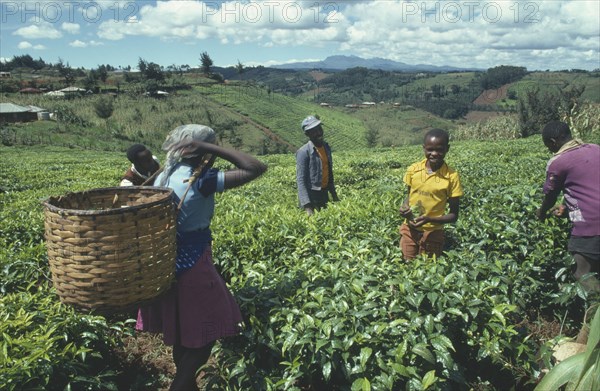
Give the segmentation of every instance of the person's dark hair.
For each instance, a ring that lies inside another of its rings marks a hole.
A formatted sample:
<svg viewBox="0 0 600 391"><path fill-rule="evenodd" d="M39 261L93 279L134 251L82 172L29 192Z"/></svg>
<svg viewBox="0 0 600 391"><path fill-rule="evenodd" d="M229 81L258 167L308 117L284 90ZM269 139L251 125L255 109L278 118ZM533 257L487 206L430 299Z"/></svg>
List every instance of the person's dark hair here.
<svg viewBox="0 0 600 391"><path fill-rule="evenodd" d="M138 154L139 153L144 151L147 149L145 145L141 144L133 144L128 148L127 153L127 157L130 162L134 163Z"/></svg>
<svg viewBox="0 0 600 391"><path fill-rule="evenodd" d="M542 136L544 140L548 140L552 139L559 140L568 140L572 138L571 132L569 126L565 123L561 121L551 121L545 125L542 131Z"/></svg>
<svg viewBox="0 0 600 391"><path fill-rule="evenodd" d="M449 144L449 136L448 132L442 129L436 128L429 130L425 135L423 140L424 144L429 138L439 138L443 139L446 144Z"/></svg>

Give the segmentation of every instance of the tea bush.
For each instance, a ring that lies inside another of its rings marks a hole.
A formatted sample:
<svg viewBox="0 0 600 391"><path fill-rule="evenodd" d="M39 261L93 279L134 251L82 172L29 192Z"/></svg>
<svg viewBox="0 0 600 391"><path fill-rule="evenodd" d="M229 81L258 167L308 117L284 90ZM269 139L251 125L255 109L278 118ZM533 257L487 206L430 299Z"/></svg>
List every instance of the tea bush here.
<svg viewBox="0 0 600 391"><path fill-rule="evenodd" d="M465 191L458 223L447 227L447 250L439 259L418 258L409 264L402 261L398 245L399 207L406 193L402 178L409 164L423 158L420 147L334 152L336 182L341 200L309 218L297 207L294 155L263 156L270 168L264 176L246 186L217 196L217 207L213 225L215 262L234 293L245 319L243 333L219 343L214 351L215 359L205 368L208 389L255 390L337 389L341 390L400 389L534 388L548 354L538 352L544 341L526 326L538 316L564 320L565 330L579 327L585 296L566 271L571 261L566 249L568 223L553 219L540 224L533 214L541 202L545 163L550 156L539 137L499 142L455 142L446 160L459 171ZM42 388L51 381L73 388L114 389L121 370L109 356L123 334L132 332L130 326L76 312L58 303L50 284L43 239L42 198L95 187L114 186L128 164L121 154L81 151L75 156L67 149L0 147L0 186L6 191L0 194L0 252L3 275L0 308L4 365L0 369L0 387L9 389ZM221 168L229 164L216 161Z"/></svg>
<svg viewBox="0 0 600 391"><path fill-rule="evenodd" d="M76 314L73 309L59 303L54 293L43 287L3 295L0 300L0 313L2 317L0 324L0 359L2 366L0 373L0 388L4 390L53 389L117 390L117 380L119 373L112 353L113 347L119 344L121 339L131 329L124 324L110 323L102 317Z"/></svg>

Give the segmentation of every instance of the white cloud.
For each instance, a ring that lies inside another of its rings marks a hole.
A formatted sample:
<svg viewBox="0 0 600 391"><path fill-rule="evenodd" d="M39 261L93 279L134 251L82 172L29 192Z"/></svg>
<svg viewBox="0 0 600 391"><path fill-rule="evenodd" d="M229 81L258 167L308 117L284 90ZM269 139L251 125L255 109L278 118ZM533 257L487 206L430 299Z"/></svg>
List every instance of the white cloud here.
<svg viewBox="0 0 600 391"><path fill-rule="evenodd" d="M560 15L560 21L559 25L555 27L551 26L553 19L552 15L547 16L549 27L554 28L580 36L584 36L593 38L598 42L600 34L600 24L599 20L600 16L600 2L587 0L583 1L579 1L561 2L557 15ZM557 20L554 17L554 22Z"/></svg>
<svg viewBox="0 0 600 391"><path fill-rule="evenodd" d="M80 48L87 47L87 44L85 42L78 40L76 40L69 43L69 46L76 47Z"/></svg>
<svg viewBox="0 0 600 391"><path fill-rule="evenodd" d="M51 23L43 21L24 27L17 29L12 35L17 35L27 39L57 39L62 37L62 33L55 28Z"/></svg>
<svg viewBox="0 0 600 391"><path fill-rule="evenodd" d="M47 48L43 45L39 44L38 45L34 45L26 41L21 41L17 46L19 49L24 50L32 49L37 50L43 50Z"/></svg>
<svg viewBox="0 0 600 391"><path fill-rule="evenodd" d="M313 44L321 46L323 42L343 40L347 23L342 13L332 7L317 8L316 3L293 1L243 2L239 1L223 2L218 9L213 2L168 1L141 7L139 14L134 18L132 23L120 23L113 21L106 21L100 24L97 34L102 38L114 40L124 39L127 35L157 37L164 39L181 39L179 40L217 38L222 42L238 44L253 42L265 45L292 45Z"/></svg>
<svg viewBox="0 0 600 391"><path fill-rule="evenodd" d="M438 1L402 2L381 1L348 5L344 10L344 15L352 23L347 29L347 41L340 43L340 50L356 53L363 56L382 57L410 63L434 63L438 65L467 65L485 68L503 63L522 64L525 54L532 50L576 53L600 48L600 24L598 20L600 1L583 1L573 2L524 2L492 1L470 2L465 1L445 2ZM571 48L567 51L557 51L561 48ZM582 11L587 13L583 18Z"/></svg>
<svg viewBox="0 0 600 391"><path fill-rule="evenodd" d="M330 47L334 50L370 57L382 57L410 63L437 63L441 65L465 65L485 68L501 62L521 63L527 50L555 50L569 46L574 53L598 49L600 33L598 19L600 3L596 0L537 2L497 1L386 1L321 3L321 8L315 8L315 2L286 1L264 2L225 2L217 9L213 3L172 1L143 6L137 16L136 23L102 23L98 35L107 39L119 40L131 35L158 37L164 40L178 40L185 41L216 39L222 44L256 44L265 48L306 46L318 48Z"/></svg>
<svg viewBox="0 0 600 391"><path fill-rule="evenodd" d="M353 54L365 57L383 57L412 64L423 63L439 65L471 66L481 68L510 63L546 68L551 60L561 69L570 67L600 68L600 22L600 0L555 1L501 0L442 0L318 1L285 0L175 1L142 2L107 0L100 0L97 7L88 7L84 19L92 18L92 8L102 11L102 19L94 23L81 23L84 2L74 7L79 23L65 13L59 23L29 21L13 33L26 42L38 39L56 39L71 33L67 48L98 46L102 42L88 40L93 31L102 39L127 42L128 37L148 38L152 43L160 40L179 45L220 44L224 51L236 51L235 44L258 49L271 48L292 53L295 48L314 48L340 54ZM39 4L62 4L66 2L39 0ZM562 67L556 57L566 64Z"/></svg>
<svg viewBox="0 0 600 391"><path fill-rule="evenodd" d="M76 34L80 32L80 25L76 23L74 23L64 22L61 27L62 29L63 30L71 34Z"/></svg>
<svg viewBox="0 0 600 391"><path fill-rule="evenodd" d="M84 48L90 46L102 46L103 44L104 43L92 40L88 42L85 42L80 40L76 40L69 43L69 46L79 48Z"/></svg>

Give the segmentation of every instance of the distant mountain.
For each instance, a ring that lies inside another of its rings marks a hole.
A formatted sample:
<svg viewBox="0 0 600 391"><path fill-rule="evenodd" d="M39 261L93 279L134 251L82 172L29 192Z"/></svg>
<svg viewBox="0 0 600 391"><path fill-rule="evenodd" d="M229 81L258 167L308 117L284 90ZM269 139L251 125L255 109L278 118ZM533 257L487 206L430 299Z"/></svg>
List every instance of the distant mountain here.
<svg viewBox="0 0 600 391"><path fill-rule="evenodd" d="M416 72L420 71L433 72L468 71L483 71L483 69L469 68L462 68L450 66L438 66L423 64L412 65L383 58L377 58L365 59L354 55L348 56L340 55L328 56L325 60L310 62L298 62L271 66L272 68L283 69L303 70L310 69L337 70L343 70L356 67L362 67L370 69L378 69L388 71L397 71Z"/></svg>

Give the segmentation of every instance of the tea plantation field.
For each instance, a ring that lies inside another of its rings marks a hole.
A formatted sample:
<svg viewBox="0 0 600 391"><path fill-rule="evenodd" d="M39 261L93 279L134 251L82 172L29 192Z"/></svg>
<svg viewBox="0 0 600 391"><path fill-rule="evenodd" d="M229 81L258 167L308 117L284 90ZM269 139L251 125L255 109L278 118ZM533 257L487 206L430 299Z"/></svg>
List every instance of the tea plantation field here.
<svg viewBox="0 0 600 391"><path fill-rule="evenodd" d="M242 334L224 341L213 350L214 359L205 370L205 388L220 390L370 390L475 389L479 390L534 389L543 368L551 366L550 350L558 334L573 336L581 325L587 297L570 275L570 257L566 250L568 222L551 218L541 224L534 217L539 206L545 166L549 155L539 136L514 141L453 143L446 160L460 172L465 191L458 223L447 227L447 253L437 260L421 258L403 263L398 245L399 207L406 190L401 180L407 167L422 156L420 147L348 151L334 152L335 175L341 200L310 218L297 208L294 155L290 154L260 157L269 165L268 173L245 187L218 195L213 223L215 260L234 294L246 319ZM43 236L42 199L72 191L116 185L127 165L123 154L42 147L0 147L0 390L45 389L157 389L152 379L140 379L122 369L113 353L125 336L135 335L131 323L123 318L108 318L81 313L61 304L51 285Z"/></svg>

